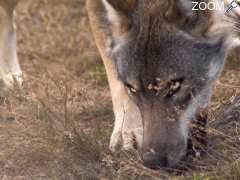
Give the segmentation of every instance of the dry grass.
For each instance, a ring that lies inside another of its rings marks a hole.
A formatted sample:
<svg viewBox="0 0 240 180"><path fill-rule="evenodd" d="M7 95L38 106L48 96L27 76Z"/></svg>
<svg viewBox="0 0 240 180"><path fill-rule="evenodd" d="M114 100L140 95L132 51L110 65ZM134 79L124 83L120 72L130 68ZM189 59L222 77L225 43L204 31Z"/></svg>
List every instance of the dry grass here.
<svg viewBox="0 0 240 180"><path fill-rule="evenodd" d="M208 129L209 141L209 147L205 156L200 159L194 157L191 162L183 162L184 168L172 169L151 170L143 167L135 155L124 152L113 156L108 152L107 147L113 124L113 116L111 102L104 69L90 32L83 0L43 0L20 4L17 11L18 15L17 21L18 32L19 55L25 77L24 88L16 88L9 97L1 99L0 112L0 179L57 179L67 179L98 179L102 178L111 179L190 179L198 180L203 179L240 179L240 104L239 100L240 73L239 64L234 55L231 57L214 97L211 110L211 118Z"/></svg>

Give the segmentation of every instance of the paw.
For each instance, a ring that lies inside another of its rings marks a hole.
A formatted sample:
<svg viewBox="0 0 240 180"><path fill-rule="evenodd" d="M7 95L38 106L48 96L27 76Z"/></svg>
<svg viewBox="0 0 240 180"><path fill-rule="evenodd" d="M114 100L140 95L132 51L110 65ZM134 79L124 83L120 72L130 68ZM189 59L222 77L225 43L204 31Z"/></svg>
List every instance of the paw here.
<svg viewBox="0 0 240 180"><path fill-rule="evenodd" d="M2 86L3 86L8 89L12 89L15 85L18 87L22 87L23 81L23 76L22 72L15 73L11 72L12 73L8 73L4 75L3 74L2 81Z"/></svg>

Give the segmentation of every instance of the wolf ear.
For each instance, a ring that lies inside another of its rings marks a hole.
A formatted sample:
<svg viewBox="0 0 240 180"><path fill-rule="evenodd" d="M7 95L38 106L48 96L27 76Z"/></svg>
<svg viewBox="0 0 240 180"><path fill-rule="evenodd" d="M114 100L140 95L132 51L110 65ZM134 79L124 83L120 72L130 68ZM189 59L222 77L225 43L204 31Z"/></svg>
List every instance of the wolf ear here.
<svg viewBox="0 0 240 180"><path fill-rule="evenodd" d="M128 32L131 27L132 23L132 19L131 16L133 12L137 5L137 0L102 0L102 2L106 12L106 16L105 16L110 24L112 29L112 34L115 36L120 36L125 33Z"/></svg>
<svg viewBox="0 0 240 180"><path fill-rule="evenodd" d="M107 3L112 6L112 8L116 9L115 10L124 14L131 14L131 13L135 8L137 4L137 0L117 0L119 1L113 0L102 0L104 4Z"/></svg>
<svg viewBox="0 0 240 180"><path fill-rule="evenodd" d="M112 51L117 47L124 42L126 35L128 35L133 23L133 18L132 18L135 8L136 10L138 0L87 0L87 8L90 22L93 33L98 47L103 54L107 51Z"/></svg>

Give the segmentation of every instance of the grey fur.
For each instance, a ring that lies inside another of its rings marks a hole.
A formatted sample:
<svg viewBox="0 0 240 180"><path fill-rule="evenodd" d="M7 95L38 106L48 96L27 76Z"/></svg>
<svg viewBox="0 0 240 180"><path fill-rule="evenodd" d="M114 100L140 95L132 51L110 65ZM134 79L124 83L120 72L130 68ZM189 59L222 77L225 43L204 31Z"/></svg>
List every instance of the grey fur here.
<svg viewBox="0 0 240 180"><path fill-rule="evenodd" d="M136 105L141 114L143 134L142 135L142 141L138 141L138 145L139 151L146 165L153 167L158 166L173 166L183 158L186 153L189 122L204 109L208 107L212 93L213 88L224 66L227 54L230 46L229 40L234 34L233 30L226 33L226 29L233 29L233 24L226 24L222 30L213 31L214 27L218 25L220 19L215 19L214 12L184 13L189 6L181 1L168 1L164 0L152 1L139 0L134 8L126 13L115 8L115 15L118 14L119 21L118 28L115 22L111 22L111 13L98 2L90 0L88 1L89 7L90 21L104 25L98 27L92 24L96 39L103 37L107 37L109 43L104 43L104 39L97 40L98 46L102 53L103 57L108 57L104 62L110 61L114 64L118 81L128 90L128 96L131 102ZM103 18L95 17L98 12ZM126 123L132 123L125 119ZM122 22L127 23L127 27ZM121 28L126 30L121 32ZM92 7L95 3L95 9ZM107 2L111 5L111 1ZM223 18L222 23L225 23Z"/></svg>

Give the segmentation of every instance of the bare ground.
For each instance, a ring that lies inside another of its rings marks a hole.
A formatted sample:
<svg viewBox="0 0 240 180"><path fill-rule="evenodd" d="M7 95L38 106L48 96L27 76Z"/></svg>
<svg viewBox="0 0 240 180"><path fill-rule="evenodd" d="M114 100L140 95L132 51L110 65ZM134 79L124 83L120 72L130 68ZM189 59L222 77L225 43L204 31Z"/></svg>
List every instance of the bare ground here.
<svg viewBox="0 0 240 180"><path fill-rule="evenodd" d="M113 123L113 117L111 101L104 68L93 41L84 7L84 0L42 0L40 1L30 1L19 4L17 11L18 40L20 61L24 72L25 79L23 88L16 87L7 97L2 97L0 103L0 179L9 180L41 180L48 180L109 179L192 179L196 180L207 179L240 179L240 67L236 52L230 57L223 76L219 82L212 103L208 130L209 146L205 156L200 158L193 158L191 162L185 162L181 168L173 169L150 170L142 166L137 157L124 152L113 156L107 149Z"/></svg>

